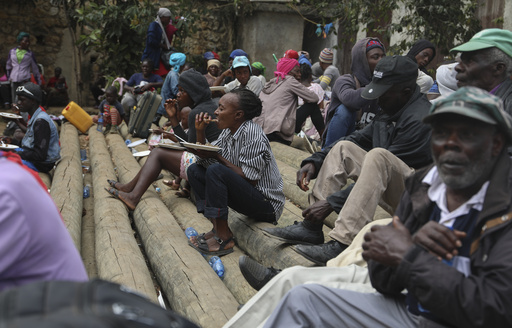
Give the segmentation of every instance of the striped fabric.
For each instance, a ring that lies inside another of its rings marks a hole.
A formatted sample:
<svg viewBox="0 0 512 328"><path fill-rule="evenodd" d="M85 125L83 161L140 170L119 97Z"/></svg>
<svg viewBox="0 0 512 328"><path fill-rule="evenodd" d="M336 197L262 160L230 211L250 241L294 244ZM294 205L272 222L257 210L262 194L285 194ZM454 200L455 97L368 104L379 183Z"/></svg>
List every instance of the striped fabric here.
<svg viewBox="0 0 512 328"><path fill-rule="evenodd" d="M261 192L271 203L275 211L276 217L276 221L281 215L283 210L285 198L283 191L283 181L278 168L268 140L261 127L251 120L246 120L239 128L233 136L228 129L223 130L218 139L212 143L222 148L221 155L226 159L235 165L241 168L247 179L257 181L255 188ZM217 161L211 159L199 159L197 164L207 167Z"/></svg>

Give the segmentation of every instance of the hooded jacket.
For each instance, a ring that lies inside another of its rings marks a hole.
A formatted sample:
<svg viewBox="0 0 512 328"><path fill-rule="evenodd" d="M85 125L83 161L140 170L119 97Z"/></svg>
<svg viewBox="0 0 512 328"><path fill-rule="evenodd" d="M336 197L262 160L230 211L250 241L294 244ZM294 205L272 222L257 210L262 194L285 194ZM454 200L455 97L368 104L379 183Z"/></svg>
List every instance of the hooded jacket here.
<svg viewBox="0 0 512 328"><path fill-rule="evenodd" d="M259 96L263 106L261 115L253 119L254 122L262 126L263 130L266 135L276 132L283 139L291 142L295 131L296 114L298 103L298 96L308 103L317 103L319 99L317 95L299 82L293 77L288 75L277 83L275 78L266 83Z"/></svg>
<svg viewBox="0 0 512 328"><path fill-rule="evenodd" d="M512 254L509 250L512 246L512 208L511 204L512 190L512 162L504 150L498 158L490 178L482 209L478 216L471 238L470 264L471 274L467 277L439 260L423 248L417 245L412 248L395 269L370 260L368 266L372 284L381 294L398 297L405 288L416 297L425 308L448 325L458 327L510 327L512 323ZM434 205L428 197L428 185L421 182L432 166L416 173L405 182L405 190L396 213L412 235L429 221ZM441 327L437 324L429 325L429 319L421 318L428 322L422 327Z"/></svg>
<svg viewBox="0 0 512 328"><path fill-rule="evenodd" d="M379 109L378 100L368 100L361 97L362 92L365 90L365 86L371 82L373 72L370 72L370 68L366 56L366 44L371 40L381 41L379 39L369 37L360 40L354 45L351 52L352 60L351 68L352 74L347 74L343 75L337 79L332 90L331 102L326 113L326 126L328 126L338 106L342 104L346 106L349 110L354 112L362 109L363 113L362 119L364 120L363 127L369 123L377 113ZM357 89L354 75L360 83L361 88ZM323 135L326 137L327 128Z"/></svg>
<svg viewBox="0 0 512 328"><path fill-rule="evenodd" d="M217 108L211 97L211 92L206 79L202 74L193 69L189 69L181 74L179 78L178 85L185 90L194 103L188 117L190 123L188 133L185 132L180 125L173 127L174 133L191 143L196 143L197 139L195 125L194 125L196 114L204 112L215 118L216 116L214 113ZM205 135L208 142L211 142L217 139L221 131L218 129L216 124L208 124L205 131Z"/></svg>

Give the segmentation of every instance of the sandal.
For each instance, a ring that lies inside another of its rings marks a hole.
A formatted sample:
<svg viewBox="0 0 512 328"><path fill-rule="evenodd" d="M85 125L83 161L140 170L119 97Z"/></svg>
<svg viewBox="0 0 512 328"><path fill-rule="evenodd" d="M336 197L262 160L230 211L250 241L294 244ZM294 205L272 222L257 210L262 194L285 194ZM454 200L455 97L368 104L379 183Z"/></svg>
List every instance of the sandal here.
<svg viewBox="0 0 512 328"><path fill-rule="evenodd" d="M190 198L190 190L186 188L182 188L182 190L176 192L175 195L176 195L180 198Z"/></svg>
<svg viewBox="0 0 512 328"><path fill-rule="evenodd" d="M131 205L130 205L124 200L119 197L119 190L118 190L114 188L104 188L111 196L121 201L130 211L134 211L135 209L135 207Z"/></svg>
<svg viewBox="0 0 512 328"><path fill-rule="evenodd" d="M206 235L211 233L214 237L215 235L215 231L213 230L206 233L202 233L196 236L192 236L189 241L189 245L190 245L193 247L197 247L194 243L193 237L197 243L200 244L205 244L207 239L208 238L205 238Z"/></svg>
<svg viewBox="0 0 512 328"><path fill-rule="evenodd" d="M118 182L115 180L108 179L107 181L109 185L113 188L117 188L115 186Z"/></svg>
<svg viewBox="0 0 512 328"><path fill-rule="evenodd" d="M163 180L162 182L166 185L170 187L173 190L179 190L180 186L180 184L176 183L176 180Z"/></svg>
<svg viewBox="0 0 512 328"><path fill-rule="evenodd" d="M199 243L199 246L195 246L194 244L189 245L201 253L205 255L212 255L221 256L229 254L233 252L233 247L228 249L224 248L233 240L233 236L225 240L223 240L217 237L213 237L219 245L219 250L215 251L210 251L207 244L205 243L206 244Z"/></svg>

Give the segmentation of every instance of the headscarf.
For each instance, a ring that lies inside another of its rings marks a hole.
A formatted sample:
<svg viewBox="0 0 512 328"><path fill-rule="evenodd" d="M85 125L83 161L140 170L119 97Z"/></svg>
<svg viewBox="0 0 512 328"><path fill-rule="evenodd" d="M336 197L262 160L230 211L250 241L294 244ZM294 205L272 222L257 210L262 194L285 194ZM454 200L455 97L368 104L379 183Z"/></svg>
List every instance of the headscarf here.
<svg viewBox="0 0 512 328"><path fill-rule="evenodd" d="M17 37L17 43L20 43L24 37L30 37L30 34L26 32L20 32Z"/></svg>
<svg viewBox="0 0 512 328"><path fill-rule="evenodd" d="M215 59L212 59L208 60L207 64L207 68L209 68L211 66L217 66L219 69L221 66L221 64L219 60Z"/></svg>
<svg viewBox="0 0 512 328"><path fill-rule="evenodd" d="M286 51L283 57L288 58L294 59L298 59L299 57L298 52L292 49L290 49Z"/></svg>
<svg viewBox="0 0 512 328"><path fill-rule="evenodd" d="M310 67L312 67L312 65L308 58L303 54L301 56L300 54L298 61L300 65L305 64L306 64Z"/></svg>
<svg viewBox="0 0 512 328"><path fill-rule="evenodd" d="M243 56L248 57L248 54L244 51L241 49L236 49L231 52L233 53L231 53L229 58L233 59L238 56Z"/></svg>
<svg viewBox="0 0 512 328"><path fill-rule="evenodd" d="M172 15L171 11L169 9L165 8L159 8L158 13L157 11L157 16L160 17L171 17Z"/></svg>
<svg viewBox="0 0 512 328"><path fill-rule="evenodd" d="M277 65L277 69L274 73L274 74L276 78L276 83L279 83L279 79L281 78L284 80L286 76L294 67L299 66L298 60L294 59L286 58L282 58L278 61Z"/></svg>
<svg viewBox="0 0 512 328"><path fill-rule="evenodd" d="M455 71L455 67L457 64L457 62L453 63L439 66L436 72L436 77L440 94L443 96L447 96L453 93L458 89L456 77L457 72Z"/></svg>
<svg viewBox="0 0 512 328"><path fill-rule="evenodd" d="M182 53L177 52L171 54L169 62L170 66L172 66L174 71L178 72L180 71L180 67L185 63L186 59L186 55Z"/></svg>
<svg viewBox="0 0 512 328"><path fill-rule="evenodd" d="M159 8L155 21L158 23L162 30L162 38L165 42L166 45L168 49L171 47L170 43L167 37L165 28L162 23L160 17L171 17L172 15L170 10L166 8Z"/></svg>
<svg viewBox="0 0 512 328"><path fill-rule="evenodd" d="M262 76L263 75L265 74L265 71L266 67L260 62L253 62L252 65L252 67L257 69L260 70Z"/></svg>
<svg viewBox="0 0 512 328"><path fill-rule="evenodd" d="M427 65L431 62L436 55L436 51L434 43L433 45L430 41L423 39L421 39L414 43L414 44L411 48L407 54L407 56L415 60L416 61L415 57L423 50L429 48L433 50L433 54L432 59L431 57L428 64L427 62ZM427 74L428 74L427 70L423 67L419 69Z"/></svg>

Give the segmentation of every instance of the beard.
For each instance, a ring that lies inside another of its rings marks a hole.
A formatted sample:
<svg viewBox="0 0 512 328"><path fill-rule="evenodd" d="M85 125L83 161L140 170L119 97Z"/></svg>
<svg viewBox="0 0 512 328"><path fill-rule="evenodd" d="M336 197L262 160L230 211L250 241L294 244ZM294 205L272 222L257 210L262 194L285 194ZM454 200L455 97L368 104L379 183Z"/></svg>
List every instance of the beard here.
<svg viewBox="0 0 512 328"><path fill-rule="evenodd" d="M434 162L438 170L439 175L444 183L451 189L458 190L466 188L475 185L476 183L485 181L488 177L494 166L495 160L491 158L490 154L480 154L480 159L471 161L467 160L461 160L458 156L449 154L440 156L439 158L434 158ZM459 169L460 173L451 172L451 171L442 165L453 164L461 166L464 169Z"/></svg>

